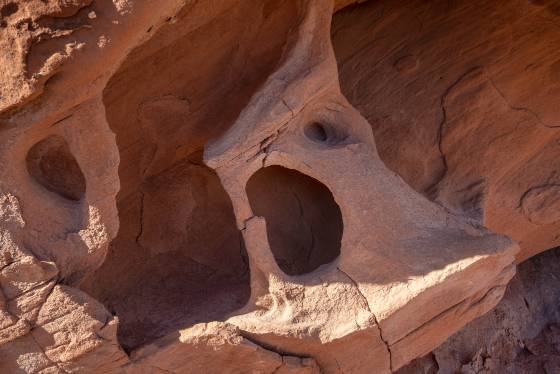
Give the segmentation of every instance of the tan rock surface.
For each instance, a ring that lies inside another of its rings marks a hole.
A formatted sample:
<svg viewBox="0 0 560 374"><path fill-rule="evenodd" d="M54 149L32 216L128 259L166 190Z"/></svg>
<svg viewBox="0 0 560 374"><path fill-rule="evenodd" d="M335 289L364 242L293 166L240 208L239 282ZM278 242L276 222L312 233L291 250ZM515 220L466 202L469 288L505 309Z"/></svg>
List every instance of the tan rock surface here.
<svg viewBox="0 0 560 374"><path fill-rule="evenodd" d="M553 234L558 226L556 160L554 53L532 66L522 56L543 54L558 38L554 3L479 6L464 2L446 9L434 4L345 1L264 1L0 0L0 303L0 372L49 373L389 373L434 350L464 325L497 306L516 270L516 262L559 243ZM549 88L541 91L544 72L550 72Z"/></svg>

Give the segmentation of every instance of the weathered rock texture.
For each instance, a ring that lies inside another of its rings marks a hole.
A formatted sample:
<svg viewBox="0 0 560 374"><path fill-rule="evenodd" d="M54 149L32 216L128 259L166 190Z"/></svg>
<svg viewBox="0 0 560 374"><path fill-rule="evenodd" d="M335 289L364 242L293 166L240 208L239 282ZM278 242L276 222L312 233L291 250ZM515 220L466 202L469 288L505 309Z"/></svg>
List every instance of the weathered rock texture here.
<svg viewBox="0 0 560 374"><path fill-rule="evenodd" d="M469 322L497 306L515 272L517 262L560 243L556 168L559 140L555 97L559 96L558 60L553 47L559 43L558 6L553 2L410 2L306 0L143 1L121 0L0 1L0 358L0 372L51 373L65 372L188 373L389 373L432 351Z"/></svg>
<svg viewBox="0 0 560 374"><path fill-rule="evenodd" d="M416 360L399 370L398 374L429 373L463 373L467 374L482 373L518 373L522 374L543 373L551 374L560 372L560 309L558 305L560 294L559 280L560 264L560 249L555 249L530 259L519 266L518 272L509 285L503 299L494 310L470 323L462 330L427 356Z"/></svg>
<svg viewBox="0 0 560 374"><path fill-rule="evenodd" d="M349 8L334 16L332 32L334 48L338 59L342 92L371 124L381 159L413 188L452 211L479 221L492 230L507 235L519 243L521 250L517 256L519 261L560 244L559 183L560 107L556 104L560 99L560 56L555 51L560 42L560 3L556 1L408 1L394 2L380 0Z"/></svg>

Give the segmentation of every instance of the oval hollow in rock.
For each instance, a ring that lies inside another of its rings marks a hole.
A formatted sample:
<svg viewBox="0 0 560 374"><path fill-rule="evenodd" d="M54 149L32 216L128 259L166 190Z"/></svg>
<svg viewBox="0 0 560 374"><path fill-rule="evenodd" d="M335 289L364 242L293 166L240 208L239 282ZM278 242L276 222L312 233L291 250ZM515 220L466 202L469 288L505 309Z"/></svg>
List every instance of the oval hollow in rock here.
<svg viewBox="0 0 560 374"><path fill-rule="evenodd" d="M328 134L327 130L323 124L317 122L313 122L305 126L304 130L304 134L311 140L318 142L324 142L328 140Z"/></svg>
<svg viewBox="0 0 560 374"><path fill-rule="evenodd" d="M86 186L86 180L78 163L72 154L66 141L60 136L52 135L35 144L29 151L26 158L27 169L30 175L40 184L48 190L70 200L77 201L81 200L85 194Z"/></svg>
<svg viewBox="0 0 560 374"><path fill-rule="evenodd" d="M330 190L324 185L315 179L294 170L278 166L271 166L259 170L249 179L246 188L253 214L266 218L268 240L275 259L282 271L289 275L301 275L311 272L320 266L331 262L339 256L340 252L343 229L343 224L341 212Z"/></svg>

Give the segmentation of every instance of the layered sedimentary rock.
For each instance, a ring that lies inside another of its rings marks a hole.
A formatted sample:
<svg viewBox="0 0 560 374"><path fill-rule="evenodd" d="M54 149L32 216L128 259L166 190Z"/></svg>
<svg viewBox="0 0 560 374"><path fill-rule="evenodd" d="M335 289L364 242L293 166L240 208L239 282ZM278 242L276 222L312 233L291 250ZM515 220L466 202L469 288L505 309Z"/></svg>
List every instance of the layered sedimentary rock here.
<svg viewBox="0 0 560 374"><path fill-rule="evenodd" d="M510 283L504 297L495 309L472 322L427 356L418 359L398 371L399 374L432 373L520 373L524 374L537 373L557 373L560 369L560 311L558 307L559 294L558 279L560 249L557 248L536 256L521 264L516 275Z"/></svg>
<svg viewBox="0 0 560 374"><path fill-rule="evenodd" d="M388 373L433 350L470 321L490 310L500 301L519 261L558 244L555 169L558 141L555 107L557 58L550 50L559 37L555 3L450 3L322 1L60 1L0 2L0 91L0 372L75 372Z"/></svg>

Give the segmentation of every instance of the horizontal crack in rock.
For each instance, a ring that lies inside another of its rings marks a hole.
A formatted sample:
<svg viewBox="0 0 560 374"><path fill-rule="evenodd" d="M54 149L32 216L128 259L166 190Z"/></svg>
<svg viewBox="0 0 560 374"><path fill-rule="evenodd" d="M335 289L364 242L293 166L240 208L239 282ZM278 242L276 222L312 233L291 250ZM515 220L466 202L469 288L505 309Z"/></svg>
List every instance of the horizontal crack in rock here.
<svg viewBox="0 0 560 374"><path fill-rule="evenodd" d="M278 354L282 359L282 363L271 373L274 373L282 367L284 361L283 358L286 357L295 357L301 360L312 358L313 360L313 357L292 352L282 351L268 344L258 341L255 337L251 336L246 332L240 329L238 334L248 341L256 345L265 350ZM318 367L320 372L323 372L319 364L315 361L315 362Z"/></svg>

